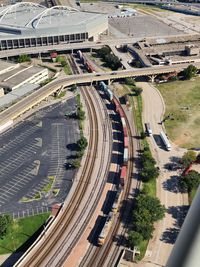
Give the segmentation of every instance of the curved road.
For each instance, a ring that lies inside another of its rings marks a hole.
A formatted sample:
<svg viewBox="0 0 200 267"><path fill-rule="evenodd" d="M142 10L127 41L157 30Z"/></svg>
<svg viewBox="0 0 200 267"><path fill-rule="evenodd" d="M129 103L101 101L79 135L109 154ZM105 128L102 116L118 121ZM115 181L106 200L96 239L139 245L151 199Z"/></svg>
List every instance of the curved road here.
<svg viewBox="0 0 200 267"><path fill-rule="evenodd" d="M165 108L163 99L158 90L148 83L138 83L143 89L143 99L144 103L143 118L143 122L149 122L152 128L153 136L149 138L150 146L161 172L160 176L157 181L157 196L165 206L167 210L165 218L156 224L153 238L150 240L144 260L141 266L145 267L160 266L165 266L168 258L170 254L178 232L179 232L180 224L183 219L182 216L188 204L188 195L180 192L178 186L178 176L179 174L177 170L170 171L165 168L165 164L173 162L173 158L182 156L184 150L177 147L172 144L172 150L167 152L164 148L160 146L158 135L163 128L161 124L157 124L162 120Z"/></svg>

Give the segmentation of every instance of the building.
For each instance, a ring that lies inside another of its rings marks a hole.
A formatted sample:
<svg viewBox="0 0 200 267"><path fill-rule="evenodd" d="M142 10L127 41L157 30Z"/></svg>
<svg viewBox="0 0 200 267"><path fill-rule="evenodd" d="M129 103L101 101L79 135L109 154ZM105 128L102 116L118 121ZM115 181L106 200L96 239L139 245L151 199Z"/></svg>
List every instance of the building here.
<svg viewBox="0 0 200 267"><path fill-rule="evenodd" d="M3 6L0 7L0 50L14 49L18 48L54 45L54 50L56 45L66 43L70 43L86 41L93 41L97 40L99 35L108 30L108 19L106 14L93 13L89 12L82 12L70 7L62 6L56 6L49 8L43 6L35 3L24 2L20 2L13 5Z"/></svg>

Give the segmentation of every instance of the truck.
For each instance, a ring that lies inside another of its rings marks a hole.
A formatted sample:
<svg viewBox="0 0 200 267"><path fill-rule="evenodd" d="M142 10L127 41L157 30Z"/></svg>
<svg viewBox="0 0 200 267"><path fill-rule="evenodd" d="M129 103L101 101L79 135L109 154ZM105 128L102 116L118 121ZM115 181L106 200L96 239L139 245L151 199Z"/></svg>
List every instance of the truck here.
<svg viewBox="0 0 200 267"><path fill-rule="evenodd" d="M162 130L160 133L160 137L164 144L168 152L169 151L171 150L171 146L169 141L166 135Z"/></svg>
<svg viewBox="0 0 200 267"><path fill-rule="evenodd" d="M152 130L150 126L150 123L145 123L145 129L148 136L151 136L152 134Z"/></svg>

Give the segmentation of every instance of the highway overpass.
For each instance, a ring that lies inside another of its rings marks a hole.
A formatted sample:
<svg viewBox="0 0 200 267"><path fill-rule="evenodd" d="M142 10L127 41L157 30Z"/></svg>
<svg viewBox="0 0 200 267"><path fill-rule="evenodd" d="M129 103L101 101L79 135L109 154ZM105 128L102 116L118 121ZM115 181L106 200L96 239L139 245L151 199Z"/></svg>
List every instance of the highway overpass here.
<svg viewBox="0 0 200 267"><path fill-rule="evenodd" d="M75 84L82 84L87 83L91 84L94 82L102 80L107 81L123 78L129 77L148 76L155 76L159 74L169 73L175 71L179 72L188 66L188 64L180 64L175 66L161 66L142 68L141 69L127 70L116 71L104 73L94 73L86 74L72 75L62 79L58 79L45 86L34 92L28 96L17 103L8 108L0 114L0 132L2 128L3 130L3 126L10 121L15 119L23 113L34 106L62 87L66 87ZM200 63L193 64L198 68L200 68Z"/></svg>

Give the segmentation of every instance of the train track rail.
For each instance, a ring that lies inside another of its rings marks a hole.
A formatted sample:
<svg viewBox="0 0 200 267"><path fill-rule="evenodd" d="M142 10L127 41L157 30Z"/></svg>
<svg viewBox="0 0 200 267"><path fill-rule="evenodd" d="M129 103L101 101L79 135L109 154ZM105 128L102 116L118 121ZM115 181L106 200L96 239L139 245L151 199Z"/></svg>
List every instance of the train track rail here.
<svg viewBox="0 0 200 267"><path fill-rule="evenodd" d="M60 216L57 221L52 227L48 234L47 232L45 238L40 246L36 246L24 260L16 266L25 266L29 267L34 266L52 266L45 263L45 260L49 259L48 261L49 263L52 257L51 253L55 250L55 246L64 235L70 223L76 212L87 189L90 182L91 176L95 162L95 156L97 152L98 132L98 124L96 110L88 90L83 90L82 92L86 101L86 102L90 124L90 137L88 147L88 151L86 156L86 160L87 164L84 165L82 174L78 182L77 186L69 203L66 207L64 206Z"/></svg>

